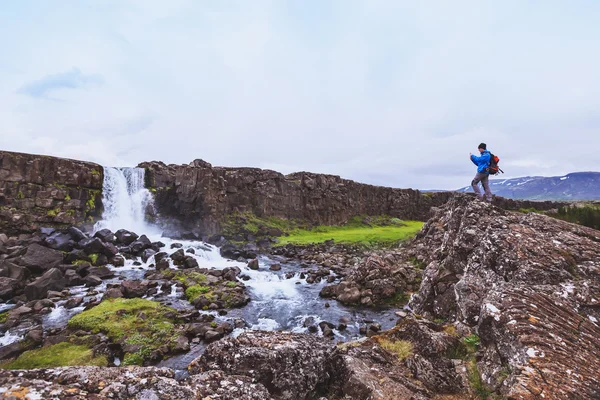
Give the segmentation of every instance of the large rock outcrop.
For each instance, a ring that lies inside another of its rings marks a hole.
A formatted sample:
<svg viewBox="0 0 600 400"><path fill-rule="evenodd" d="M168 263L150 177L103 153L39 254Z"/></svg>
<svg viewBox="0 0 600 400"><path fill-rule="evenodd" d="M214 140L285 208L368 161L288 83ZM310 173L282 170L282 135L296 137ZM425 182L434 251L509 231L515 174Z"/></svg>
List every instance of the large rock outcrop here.
<svg viewBox="0 0 600 400"><path fill-rule="evenodd" d="M450 195L446 193L424 193L410 189L396 189L362 184L335 176L302 172L286 175L273 171L254 168L235 168L213 167L207 163L198 161L187 165L166 165L160 162L143 163L138 166L145 168L147 185L155 190L155 205L163 217L186 222L186 228L199 230L205 233L218 233L223 217L236 212L249 212L259 216L271 216L289 219L296 219L320 225L332 225L344 223L351 217L358 215L388 215L403 219L424 220L428 217L431 207L443 204Z"/></svg>
<svg viewBox="0 0 600 400"><path fill-rule="evenodd" d="M103 182L103 167L97 164L61 158L0 151L0 231L9 235L35 231L42 226L65 227L79 224L101 215L101 193Z"/></svg>
<svg viewBox="0 0 600 400"><path fill-rule="evenodd" d="M414 311L433 319L455 320L475 329L481 338L480 358L477 363L483 380L494 390L512 399L552 398L557 399L596 398L600 396L600 299L600 232L534 213L525 214L506 211L463 195L455 195L444 207L439 209L411 245L411 255L427 265L420 290L410 303Z"/></svg>

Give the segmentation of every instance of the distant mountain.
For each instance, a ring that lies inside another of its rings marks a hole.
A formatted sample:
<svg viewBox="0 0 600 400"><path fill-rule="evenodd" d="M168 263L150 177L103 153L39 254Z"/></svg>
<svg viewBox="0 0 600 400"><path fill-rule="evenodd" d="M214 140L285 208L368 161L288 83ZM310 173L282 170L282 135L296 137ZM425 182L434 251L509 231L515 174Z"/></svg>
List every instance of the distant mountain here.
<svg viewBox="0 0 600 400"><path fill-rule="evenodd" d="M581 200L600 200L600 172L579 172L557 177L541 177L537 176L508 179L490 179L490 185L491 189L494 194L508 198L516 199L537 200L553 200L558 201ZM457 190L463 192L468 192L473 190L469 186Z"/></svg>

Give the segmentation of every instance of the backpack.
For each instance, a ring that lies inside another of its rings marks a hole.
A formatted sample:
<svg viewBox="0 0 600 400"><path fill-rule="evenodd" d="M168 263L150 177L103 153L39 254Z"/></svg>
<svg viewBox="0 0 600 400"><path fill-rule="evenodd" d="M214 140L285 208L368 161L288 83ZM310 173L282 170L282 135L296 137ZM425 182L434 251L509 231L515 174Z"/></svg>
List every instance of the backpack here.
<svg viewBox="0 0 600 400"><path fill-rule="evenodd" d="M499 168L498 164L500 160L500 158L494 154L490 153L490 162L488 168L485 170L491 175L496 175L500 173L505 173Z"/></svg>

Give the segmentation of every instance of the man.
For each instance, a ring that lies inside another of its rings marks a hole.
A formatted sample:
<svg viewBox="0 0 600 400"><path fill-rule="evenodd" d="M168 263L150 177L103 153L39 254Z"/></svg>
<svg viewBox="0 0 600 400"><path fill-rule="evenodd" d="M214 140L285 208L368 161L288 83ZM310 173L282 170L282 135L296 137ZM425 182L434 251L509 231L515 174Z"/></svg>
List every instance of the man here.
<svg viewBox="0 0 600 400"><path fill-rule="evenodd" d="M470 154L470 159L477 167L477 172L471 184L474 192L480 200L485 200L492 203L492 193L489 186L489 172L488 168L490 164L491 154L487 149L486 143L482 143L477 147L481 155L477 156ZM478 185L480 181L486 194L482 194Z"/></svg>

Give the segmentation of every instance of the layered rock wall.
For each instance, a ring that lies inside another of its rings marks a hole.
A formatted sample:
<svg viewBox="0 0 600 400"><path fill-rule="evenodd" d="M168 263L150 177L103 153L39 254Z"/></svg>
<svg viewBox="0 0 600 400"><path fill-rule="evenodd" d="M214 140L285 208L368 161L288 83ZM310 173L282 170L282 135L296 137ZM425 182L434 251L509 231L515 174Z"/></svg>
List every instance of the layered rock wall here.
<svg viewBox="0 0 600 400"><path fill-rule="evenodd" d="M41 226L64 227L90 222L101 215L101 194L103 182L103 168L98 164L53 157L0 151L0 231L9 235L35 231Z"/></svg>
<svg viewBox="0 0 600 400"><path fill-rule="evenodd" d="M355 215L385 215L410 220L424 220L428 218L430 209L446 202L450 193L424 193L410 189L396 189L362 184L335 176L300 172L285 176L278 172L253 168L232 168L214 167L199 160L189 165L168 165L158 162L144 163L139 166L146 168L147 184L155 193L155 205L162 216L184 222L187 229L197 229L205 233L217 233L225 216L238 212L249 212L261 217L275 217L301 220L317 225L331 225L342 224Z"/></svg>

